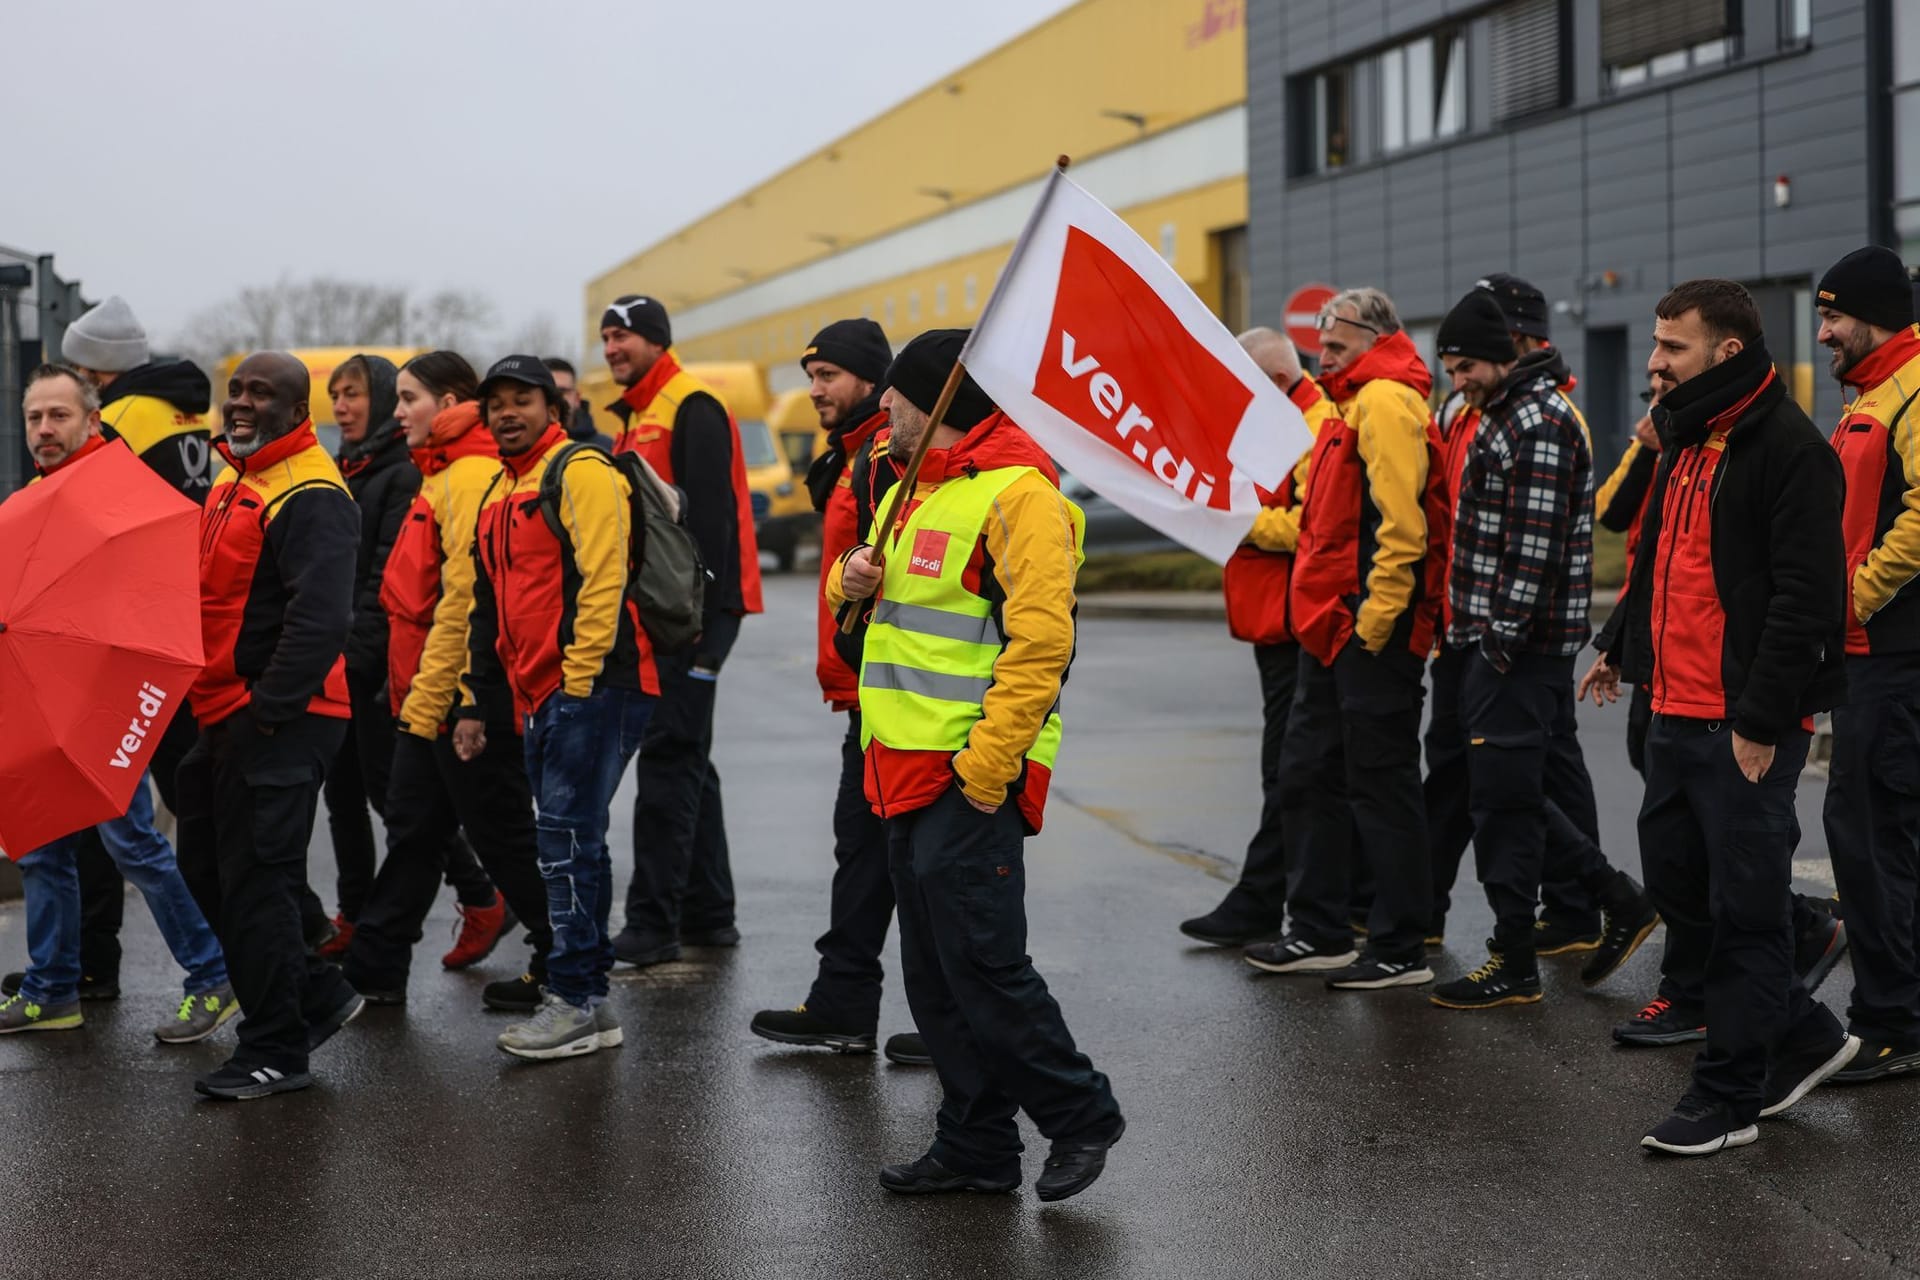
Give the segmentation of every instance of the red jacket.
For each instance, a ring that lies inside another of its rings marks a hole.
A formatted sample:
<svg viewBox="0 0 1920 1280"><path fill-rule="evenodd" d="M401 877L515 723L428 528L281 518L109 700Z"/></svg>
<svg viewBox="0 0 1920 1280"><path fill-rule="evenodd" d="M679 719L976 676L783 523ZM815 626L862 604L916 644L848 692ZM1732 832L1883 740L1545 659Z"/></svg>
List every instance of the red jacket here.
<svg viewBox="0 0 1920 1280"><path fill-rule="evenodd" d="M1223 567L1223 587L1229 631L1234 638L1258 645L1290 643L1294 639L1288 614L1289 585L1298 539L1300 513L1310 481L1311 447L1273 492L1259 490L1264 509L1245 540ZM1289 398L1300 409L1316 439L1339 417L1331 401L1311 377L1302 376L1288 392Z"/></svg>
<svg viewBox="0 0 1920 1280"><path fill-rule="evenodd" d="M861 423L844 431L841 445L847 461L823 512L816 673L824 698L836 712L858 708L858 673L837 651L833 637L838 633L838 623L825 598L826 581L833 566L860 541L857 497L853 489L854 462L863 450L887 436L888 415L879 411Z"/></svg>

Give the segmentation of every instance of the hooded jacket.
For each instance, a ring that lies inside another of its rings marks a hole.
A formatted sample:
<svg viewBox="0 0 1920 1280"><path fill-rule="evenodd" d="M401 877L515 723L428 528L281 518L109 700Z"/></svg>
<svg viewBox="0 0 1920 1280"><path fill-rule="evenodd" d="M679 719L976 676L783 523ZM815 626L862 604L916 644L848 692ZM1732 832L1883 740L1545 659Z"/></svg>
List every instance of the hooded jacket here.
<svg viewBox="0 0 1920 1280"><path fill-rule="evenodd" d="M837 712L858 707L858 665L857 636L852 656L838 642L840 634L836 616L826 603L825 589L829 573L840 558L865 539L871 519L872 495L868 495L865 521L855 491L855 472L863 474L869 482L876 473L871 465L860 469L848 464L888 436L888 416L878 408L878 390L852 409L845 422L829 434L829 446L809 469L808 484L818 510L822 512L821 595L819 602L816 672L824 700Z"/></svg>
<svg viewBox="0 0 1920 1280"><path fill-rule="evenodd" d="M207 415L211 407L211 387L207 375L188 360L145 364L117 375L102 392L102 423L106 433L123 439L141 460L196 505L204 504L212 484L214 461Z"/></svg>
<svg viewBox="0 0 1920 1280"><path fill-rule="evenodd" d="M1061 693L1075 648L1075 583L1078 561L1066 499L1059 492L1057 470L1036 441L1003 414L995 411L947 449L928 449L911 506L902 507L901 524L916 506L955 478L1002 468L1031 467L1034 473L1016 478L996 499L994 514L967 553L963 583L989 603L1002 648L966 748L956 753L894 749L874 738L866 753L866 794L876 813L886 819L929 805L957 780L970 798L996 807L1014 797L1030 830L1041 829L1051 772L1026 760ZM825 596L834 613L843 605L844 554L829 569ZM874 601L867 601L861 611L870 617Z"/></svg>
<svg viewBox="0 0 1920 1280"><path fill-rule="evenodd" d="M1223 568L1223 587L1229 631L1236 639L1262 645L1288 643L1294 640L1288 615L1289 582L1299 537L1300 517L1308 488L1312 450L1311 445L1274 492L1260 491L1262 506L1247 536ZM1312 377L1302 375L1287 393L1317 438L1339 417L1332 403Z"/></svg>
<svg viewBox="0 0 1920 1280"><path fill-rule="evenodd" d="M1596 645L1629 683L1650 687L1655 713L1732 721L1734 731L1751 742L1769 744L1845 698L1844 647L1847 584L1842 522L1845 483L1838 456L1785 391L1763 344L1758 341L1670 391L1651 412L1663 445L1626 596Z"/></svg>
<svg viewBox="0 0 1920 1280"><path fill-rule="evenodd" d="M421 484L421 473L411 459L399 424L395 418L397 368L383 357L361 356L368 370L368 431L361 441L342 449L339 468L361 512L362 527L357 564L353 630L346 651L347 668L356 681L377 685L387 677L388 618L381 600L382 579L392 548Z"/></svg>
<svg viewBox="0 0 1920 1280"><path fill-rule="evenodd" d="M1845 382L1856 394L1831 438L1847 476L1845 527L1851 603L1846 650L1852 654L1908 653L1920 650L1920 590L1912 585L1920 573L1920 410L1913 402L1920 397L1920 329L1909 325L1866 356L1845 374Z"/></svg>

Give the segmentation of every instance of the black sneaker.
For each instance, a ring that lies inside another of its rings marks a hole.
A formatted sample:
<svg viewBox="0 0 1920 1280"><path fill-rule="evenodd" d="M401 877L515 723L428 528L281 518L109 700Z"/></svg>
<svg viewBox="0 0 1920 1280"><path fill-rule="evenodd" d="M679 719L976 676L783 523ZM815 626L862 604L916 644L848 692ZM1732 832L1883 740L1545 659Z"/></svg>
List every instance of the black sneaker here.
<svg viewBox="0 0 1920 1280"><path fill-rule="evenodd" d="M1432 982L1435 975L1422 958L1410 961L1397 961L1364 952L1353 964L1328 974L1324 982L1329 989L1348 990L1375 990L1401 986L1417 986Z"/></svg>
<svg viewBox="0 0 1920 1280"><path fill-rule="evenodd" d="M1616 972L1630 959L1660 923L1660 918L1640 886L1623 873L1621 879L1634 890L1632 896L1603 908L1604 928L1600 942L1580 972L1581 982L1590 987L1598 984Z"/></svg>
<svg viewBox="0 0 1920 1280"><path fill-rule="evenodd" d="M630 929L624 929L611 940L616 959L636 967L647 967L679 960L681 956L681 945L678 940L664 941L642 935Z"/></svg>
<svg viewBox="0 0 1920 1280"><path fill-rule="evenodd" d="M1676 1007L1665 997L1657 996L1628 1021L1615 1026L1611 1033L1614 1040L1623 1045L1646 1046L1667 1046L1706 1039L1705 1013Z"/></svg>
<svg viewBox="0 0 1920 1280"><path fill-rule="evenodd" d="M1351 946L1337 947L1320 947L1295 933L1287 933L1274 942L1258 943L1246 947L1243 954L1247 963L1264 971L1276 973L1324 973L1346 968L1358 959L1358 953Z"/></svg>
<svg viewBox="0 0 1920 1280"><path fill-rule="evenodd" d="M1787 1046L1775 1053L1769 1061L1761 1117L1772 1117L1784 1112L1852 1061L1861 1047L1861 1038L1842 1032L1838 1040L1824 1039L1802 1047Z"/></svg>
<svg viewBox="0 0 1920 1280"><path fill-rule="evenodd" d="M1736 1125L1729 1108L1722 1102L1708 1100L1690 1093L1680 1100L1672 1114L1643 1137L1640 1145L1650 1150L1681 1156L1706 1156L1728 1148L1754 1143L1760 1135L1756 1124Z"/></svg>
<svg viewBox="0 0 1920 1280"><path fill-rule="evenodd" d="M404 982L398 985L374 980L357 980L349 975L347 980L350 986L372 1006L400 1006L406 1003L407 995Z"/></svg>
<svg viewBox="0 0 1920 1280"><path fill-rule="evenodd" d="M809 1011L804 1004L790 1010L768 1010L757 1013L750 1022L750 1030L763 1038L783 1044L824 1047L843 1054L870 1054L876 1049L876 1033L871 1030L860 1032L835 1027L819 1016Z"/></svg>
<svg viewBox="0 0 1920 1280"><path fill-rule="evenodd" d="M250 1067L230 1061L217 1070L196 1080L193 1088L201 1095L221 1100L249 1100L307 1088L313 1084L313 1077L305 1071L286 1072L270 1067Z"/></svg>
<svg viewBox="0 0 1920 1280"><path fill-rule="evenodd" d="M1178 927L1185 936L1209 945L1224 947L1245 946L1254 943L1278 939L1284 932L1284 923L1257 921L1227 910L1224 904L1210 913L1182 921Z"/></svg>
<svg viewBox="0 0 1920 1280"><path fill-rule="evenodd" d="M1065 1141L1053 1143L1042 1173L1035 1183L1037 1198L1044 1202L1053 1202L1067 1199L1087 1189L1097 1180L1103 1171L1108 1151L1123 1137L1126 1125L1121 1117L1113 1134L1104 1140L1084 1141Z"/></svg>
<svg viewBox="0 0 1920 1280"><path fill-rule="evenodd" d="M489 1010L530 1015L541 1003L541 983L530 971L512 979L496 981L486 985L482 991L483 1007Z"/></svg>
<svg viewBox="0 0 1920 1280"><path fill-rule="evenodd" d="M1846 950L1848 943L1845 925L1842 919L1813 910L1809 915L1809 927L1796 936L1794 955L1795 969L1810 996L1818 989Z"/></svg>
<svg viewBox="0 0 1920 1280"><path fill-rule="evenodd" d="M1436 987L1430 995L1432 1004L1443 1008L1470 1010L1539 1002L1543 996L1536 966L1523 969L1509 968L1506 957L1497 952L1491 952L1483 965L1462 977Z"/></svg>
<svg viewBox="0 0 1920 1280"><path fill-rule="evenodd" d="M684 946L719 948L738 947L742 937L740 930L732 924L718 928L705 930L682 930L679 935L679 943Z"/></svg>
<svg viewBox="0 0 1920 1280"><path fill-rule="evenodd" d="M342 986L347 995L324 1017L308 1025L308 1051L311 1055L336 1033L360 1014L367 1005L366 998L349 987Z"/></svg>
<svg viewBox="0 0 1920 1280"><path fill-rule="evenodd" d="M1572 926L1542 917L1534 923L1534 954L1541 957L1593 951L1599 948L1603 939L1603 930L1582 924Z"/></svg>
<svg viewBox="0 0 1920 1280"><path fill-rule="evenodd" d="M1018 1178L998 1179L957 1172L949 1169L930 1155L925 1155L911 1163L883 1166L878 1173L882 1187L897 1194L931 1194L963 1191L989 1193L1004 1193L1013 1191L1019 1184Z"/></svg>
<svg viewBox="0 0 1920 1280"><path fill-rule="evenodd" d="M933 1058L922 1037L916 1033L899 1033L889 1038L884 1047L884 1056L894 1064L910 1066L933 1066Z"/></svg>
<svg viewBox="0 0 1920 1280"><path fill-rule="evenodd" d="M83 973L78 986L78 999L82 1001L105 1001L118 999L122 993L116 977L103 979ZM8 972L0 981L0 995L10 998L18 993L24 979L24 972Z"/></svg>
<svg viewBox="0 0 1920 1280"><path fill-rule="evenodd" d="M1864 1083L1910 1073L1920 1076L1920 1047L1905 1047L1877 1040L1863 1039L1860 1049L1845 1067L1830 1077L1830 1083L1839 1084Z"/></svg>

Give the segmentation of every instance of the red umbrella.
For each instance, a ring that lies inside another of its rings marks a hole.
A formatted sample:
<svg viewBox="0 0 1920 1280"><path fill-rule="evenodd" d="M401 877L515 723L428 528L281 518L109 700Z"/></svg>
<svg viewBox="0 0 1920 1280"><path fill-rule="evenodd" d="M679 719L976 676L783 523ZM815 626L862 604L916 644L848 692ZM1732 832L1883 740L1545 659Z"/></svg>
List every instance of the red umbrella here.
<svg viewBox="0 0 1920 1280"><path fill-rule="evenodd" d="M124 814L170 719L183 704L203 661L198 580L198 509L117 442L88 454L0 504L0 849L15 860L59 837Z"/></svg>

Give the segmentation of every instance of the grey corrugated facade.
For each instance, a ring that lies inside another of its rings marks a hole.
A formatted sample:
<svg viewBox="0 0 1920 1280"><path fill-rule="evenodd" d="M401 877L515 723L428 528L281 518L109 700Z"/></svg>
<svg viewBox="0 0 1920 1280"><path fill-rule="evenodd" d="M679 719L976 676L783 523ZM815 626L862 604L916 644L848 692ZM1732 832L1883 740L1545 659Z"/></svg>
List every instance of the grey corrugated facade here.
<svg viewBox="0 0 1920 1280"><path fill-rule="evenodd" d="M1637 413L1655 301L1672 282L1712 274L1764 286L1770 345L1782 367L1810 364L1817 421L1833 422L1842 399L1814 342L1807 290L1833 260L1871 240L1888 237L1884 51L1892 4L1919 0L1813 0L1810 37L1790 38L1782 0L1733 0L1739 47L1733 61L1609 94L1599 52L1601 11L1597 0L1578 0L1562 8L1569 104L1505 127L1492 123L1488 30L1497 4L1459 0L1248 0L1250 249L1255 320L1276 316L1299 284L1378 285L1393 295L1409 328L1434 322L1481 274L1506 269L1531 279L1558 305L1554 335L1579 376L1596 435L1620 439ZM1467 130L1459 137L1385 159L1311 176L1293 176L1290 82L1305 74L1450 21L1467 20ZM1791 204L1775 207L1775 180L1790 178ZM1619 277L1613 288L1595 280L1609 270Z"/></svg>

